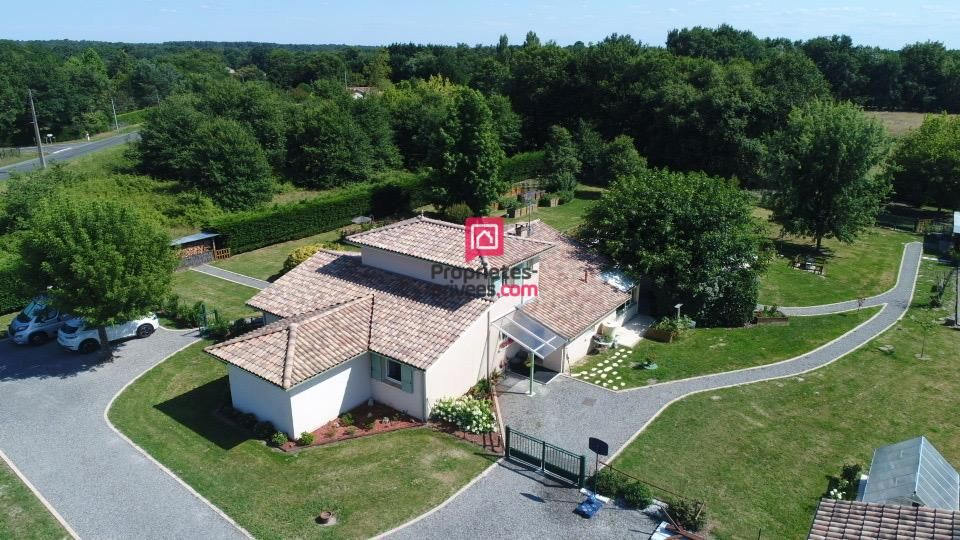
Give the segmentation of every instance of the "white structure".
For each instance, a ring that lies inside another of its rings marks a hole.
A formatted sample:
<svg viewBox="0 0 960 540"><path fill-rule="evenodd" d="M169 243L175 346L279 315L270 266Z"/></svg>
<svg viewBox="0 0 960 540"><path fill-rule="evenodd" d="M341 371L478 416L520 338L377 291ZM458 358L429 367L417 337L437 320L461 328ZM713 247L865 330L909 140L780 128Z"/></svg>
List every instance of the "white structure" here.
<svg viewBox="0 0 960 540"><path fill-rule="evenodd" d="M922 506L960 512L960 475L924 436L914 438L876 449L861 500L870 503L874 503Z"/></svg>
<svg viewBox="0 0 960 540"><path fill-rule="evenodd" d="M504 255L464 260L464 226L419 217L351 236L348 240L361 247L361 254L326 251L319 252L252 298L247 304L264 312L267 326L206 349L210 354L228 363L232 402L237 409L257 415L293 437L316 429L338 415L372 399L417 418L427 418L437 399L462 395L487 374L504 367L518 353L534 352L537 365L557 371L566 370L571 362L585 355L601 324L620 324L636 312L637 288L620 277L602 273L603 260L586 252L582 247L543 224L536 224L533 234L508 234L503 237Z"/></svg>

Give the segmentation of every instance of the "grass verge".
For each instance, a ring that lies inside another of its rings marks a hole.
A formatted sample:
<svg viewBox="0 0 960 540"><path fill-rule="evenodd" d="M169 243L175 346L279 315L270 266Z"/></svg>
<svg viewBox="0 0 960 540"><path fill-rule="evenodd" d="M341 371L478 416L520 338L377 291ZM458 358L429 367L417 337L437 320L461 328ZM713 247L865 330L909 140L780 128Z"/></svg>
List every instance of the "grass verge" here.
<svg viewBox="0 0 960 540"><path fill-rule="evenodd" d="M225 367L201 351L206 342L189 347L157 366L120 395L108 415L117 427L258 538L363 538L392 528L436 506L492 463L478 448L450 436L421 428L405 430L328 445L291 455L268 449L262 442L248 439L248 433L221 421L213 412L230 398ZM332 510L338 515L338 524L324 529L313 522L321 510Z"/></svg>
<svg viewBox="0 0 960 540"><path fill-rule="evenodd" d="M221 268L241 274L265 280L275 279L279 274L287 257L291 252L299 247L320 242L339 242L340 235L339 231L335 230L304 238L272 245L267 247L243 253L218 261L214 265ZM353 246L344 245L337 249L350 250L356 250Z"/></svg>
<svg viewBox="0 0 960 540"><path fill-rule="evenodd" d="M757 326L746 328L725 328L695 329L672 343L662 343L644 339L633 349L618 349L628 353L615 357L617 351L600 354L573 369L572 373L583 380L613 388L627 388L768 364L795 357L820 346L842 335L878 312L879 307L852 312L812 317L791 317L789 326ZM658 369L652 370L631 367L648 359L658 363ZM607 372L602 371L607 367L612 368ZM600 378L601 373L608 376Z"/></svg>
<svg viewBox="0 0 960 540"><path fill-rule="evenodd" d="M0 460L0 538L31 539L42 539L69 538L68 534L29 489L4 462Z"/></svg>
<svg viewBox="0 0 960 540"><path fill-rule="evenodd" d="M911 316L925 315L926 299L913 303L907 317L864 347L826 367L801 376L697 394L672 405L616 459L615 465L641 478L706 501L713 522L715 538L755 538L761 528L764 538L803 538L807 532L817 503L827 486L827 476L838 474L843 463L859 462L868 468L874 448L924 434L952 464L960 464L960 421L950 411L960 407L960 332L940 326L929 332L926 343L928 360L917 360L924 333ZM946 268L924 260L916 291L928 291L935 273ZM885 344L894 347L889 355L877 349ZM945 316L947 310L935 310L936 315Z"/></svg>
<svg viewBox="0 0 960 540"><path fill-rule="evenodd" d="M215 309L222 318L232 321L238 318L256 315L257 311L246 306L245 302L256 294L256 289L190 270L185 270L176 273L173 278L173 293L177 295L183 303L191 305L199 301L206 303L207 312L211 317Z"/></svg>

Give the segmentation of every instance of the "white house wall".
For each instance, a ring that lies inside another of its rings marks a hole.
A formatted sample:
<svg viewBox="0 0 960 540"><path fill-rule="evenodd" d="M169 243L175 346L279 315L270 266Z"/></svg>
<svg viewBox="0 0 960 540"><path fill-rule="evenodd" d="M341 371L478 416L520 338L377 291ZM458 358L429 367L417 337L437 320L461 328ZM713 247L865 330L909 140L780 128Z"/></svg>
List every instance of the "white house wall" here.
<svg viewBox="0 0 960 540"><path fill-rule="evenodd" d="M366 353L352 360L339 365L293 388L288 391L292 417L292 431L287 434L294 438L304 431L313 431L339 415L364 403L371 397L370 360Z"/></svg>
<svg viewBox="0 0 960 540"><path fill-rule="evenodd" d="M296 433L291 412L291 404L288 394L281 388L233 365L229 365L229 381L233 407L238 410L256 415L258 419L271 422L279 430L292 435Z"/></svg>
<svg viewBox="0 0 960 540"><path fill-rule="evenodd" d="M425 419L427 415L424 405L424 371L417 369L413 369L413 392L406 392L398 386L385 381L371 380L372 399L389 406L398 411L403 412L417 418Z"/></svg>
<svg viewBox="0 0 960 540"><path fill-rule="evenodd" d="M488 324L486 312L473 322L427 371L427 395L428 409L432 407L438 399L446 397L456 397L464 394L478 381L484 377L487 366L488 334ZM498 368L492 356L489 363L491 371ZM490 339L495 340L497 336L493 335Z"/></svg>
<svg viewBox="0 0 960 540"><path fill-rule="evenodd" d="M438 284L460 287L467 284L476 287L486 286L487 280L485 276L474 274L470 279L464 280L463 275L459 273L459 279L453 279L452 273L433 275L433 268L435 264L439 264L373 247L365 246L361 247L362 264L382 269L391 272ZM450 267L450 271L462 272L464 270Z"/></svg>

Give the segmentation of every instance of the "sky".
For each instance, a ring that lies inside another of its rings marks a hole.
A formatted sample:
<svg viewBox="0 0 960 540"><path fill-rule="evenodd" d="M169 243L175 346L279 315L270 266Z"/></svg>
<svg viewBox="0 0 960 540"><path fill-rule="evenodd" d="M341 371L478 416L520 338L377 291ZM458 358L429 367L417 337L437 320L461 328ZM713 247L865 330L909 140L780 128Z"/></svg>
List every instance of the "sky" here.
<svg viewBox="0 0 960 540"><path fill-rule="evenodd" d="M0 27L0 39L83 39L104 41L149 42L196 40L223 41L256 41L282 43L385 45L393 42L495 44L500 34L507 34L512 43L521 43L528 29L536 32L542 41L553 40L562 45L595 42L613 33L628 34L647 44L663 45L669 29L696 26L714 27L724 23L752 31L759 36L800 39L844 33L850 35L855 43L895 49L916 41L941 41L950 48L960 48L960 1L924 2L881 0L809 0L802 2L734 0L662 0L640 1L541 0L524 2L437 0L69 0L45 0L41 2L11 1L2 9L6 23Z"/></svg>

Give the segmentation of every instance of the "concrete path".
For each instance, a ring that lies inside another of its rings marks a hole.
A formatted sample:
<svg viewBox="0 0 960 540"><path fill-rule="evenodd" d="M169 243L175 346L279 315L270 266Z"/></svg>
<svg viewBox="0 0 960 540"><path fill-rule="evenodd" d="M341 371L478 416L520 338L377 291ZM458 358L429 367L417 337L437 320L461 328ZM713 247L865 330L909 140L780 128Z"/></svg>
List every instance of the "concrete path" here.
<svg viewBox="0 0 960 540"><path fill-rule="evenodd" d="M139 140L139 133L134 131L127 133L121 134L90 142L80 142L59 145L55 148L44 147L44 154L48 166L57 162L68 161L109 148L129 142ZM0 180L5 180L11 173L26 172L39 168L41 164L39 158L35 158L6 166L0 168Z"/></svg>
<svg viewBox="0 0 960 540"><path fill-rule="evenodd" d="M855 299L836 303L813 306L797 307L780 307L781 312L789 316L810 316L823 315L855 310L861 307L869 307L883 305L892 300L894 301L902 295L901 285L908 285L912 288L912 283L903 283L904 274L902 265L904 260L913 259L918 259L922 256L923 244L919 242L905 244L901 268L897 278L896 286L885 292L865 299L862 305Z"/></svg>
<svg viewBox="0 0 960 540"><path fill-rule="evenodd" d="M558 377L548 385L537 385L535 397L525 396L525 380L508 377L502 384L500 402L504 424L573 451L589 455L586 438L593 436L606 440L615 456L671 403L691 394L772 379L795 376L824 366L857 349L896 323L905 313L910 304L922 253L921 243L906 244L896 287L876 298L883 307L874 317L828 344L795 358L764 366L664 383L632 390L612 391L565 376ZM567 537L637 537L642 528L625 526L619 521L631 511L602 512L592 520L570 520L569 515L579 497L568 487L553 505L531 502L530 493L536 494L545 480L539 477L511 472L516 466L502 462L497 467L443 507L392 535L401 538L464 538L503 532L517 538ZM634 523L640 522L639 512L633 511ZM835 306L825 308L824 314L834 312ZM501 522L507 525L503 530L498 528Z"/></svg>
<svg viewBox="0 0 960 540"><path fill-rule="evenodd" d="M114 396L132 380L176 351L197 341L195 332L160 329L148 339L127 341L117 346L117 358L106 364L98 364L96 355L80 355L66 351L54 344L37 347L16 346L8 340L0 343L0 448L82 539L141 538L145 539L246 538L245 534L216 510L195 495L112 429L105 417L105 411Z"/></svg>
<svg viewBox="0 0 960 540"><path fill-rule="evenodd" d="M261 290L272 284L267 281L254 278L207 264L203 264L190 269L198 272L256 289Z"/></svg>

